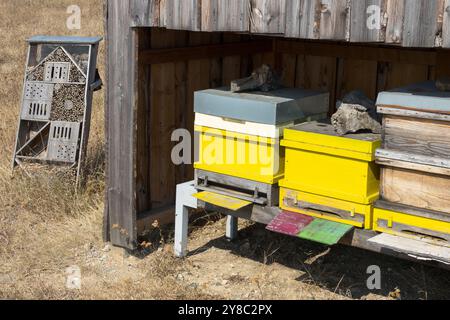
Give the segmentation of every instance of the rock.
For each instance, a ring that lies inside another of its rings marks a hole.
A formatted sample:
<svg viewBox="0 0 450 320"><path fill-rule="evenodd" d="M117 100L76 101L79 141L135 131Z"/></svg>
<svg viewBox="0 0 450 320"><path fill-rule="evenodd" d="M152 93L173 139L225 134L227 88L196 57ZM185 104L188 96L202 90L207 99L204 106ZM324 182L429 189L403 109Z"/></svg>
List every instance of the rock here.
<svg viewBox="0 0 450 320"><path fill-rule="evenodd" d="M344 97L343 100L338 102L338 109L331 119L332 124L339 135L344 135L350 133L355 133L362 130L368 130L374 133L381 133L381 127L380 118L376 111L376 107L374 103L361 92L357 91L353 91Z"/></svg>
<svg viewBox="0 0 450 320"><path fill-rule="evenodd" d="M228 284L230 282L227 280L222 280L221 284L224 286Z"/></svg>
<svg viewBox="0 0 450 320"><path fill-rule="evenodd" d="M231 82L231 92L242 92L247 91L260 90L266 92L277 89L281 86L280 83L280 78L270 66L264 64L259 68L254 71L251 76L246 78L235 80Z"/></svg>
<svg viewBox="0 0 450 320"><path fill-rule="evenodd" d="M185 279L184 278L183 274L179 273L181 274L177 274L176 279L181 281Z"/></svg>
<svg viewBox="0 0 450 320"><path fill-rule="evenodd" d="M192 283L190 284L189 284L188 288L191 289L195 290L196 289L198 288L198 284L196 283Z"/></svg>
<svg viewBox="0 0 450 320"><path fill-rule="evenodd" d="M106 244L102 250L104 252L110 252L111 250L111 246L108 244Z"/></svg>

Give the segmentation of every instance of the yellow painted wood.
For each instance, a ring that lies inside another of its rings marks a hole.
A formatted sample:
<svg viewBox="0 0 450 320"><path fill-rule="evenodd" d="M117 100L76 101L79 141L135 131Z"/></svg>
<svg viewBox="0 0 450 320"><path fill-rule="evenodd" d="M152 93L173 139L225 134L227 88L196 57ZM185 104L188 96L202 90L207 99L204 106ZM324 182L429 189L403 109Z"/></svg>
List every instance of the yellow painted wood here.
<svg viewBox="0 0 450 320"><path fill-rule="evenodd" d="M432 219L430 218L420 217L400 212L393 211L377 208L373 208L373 230L377 231L410 238L417 238L417 236L412 233L399 231L392 229L394 223L410 226L433 231L440 233L446 234L450 234L450 223L448 222ZM380 220L388 221L388 228L379 227L378 224L379 219ZM436 241L432 241L428 238L424 238L424 240L428 240L428 242L436 242ZM440 243L443 241L438 241Z"/></svg>
<svg viewBox="0 0 450 320"><path fill-rule="evenodd" d="M277 183L284 175L284 165L285 163L283 150L280 147L278 139L268 138L204 127L196 126L195 129L199 137L199 155L198 160L194 165L195 168L269 184Z"/></svg>
<svg viewBox="0 0 450 320"><path fill-rule="evenodd" d="M293 141L285 140L281 140L281 146L292 149L296 149L307 150L313 152L343 157L349 158L357 160L361 160L370 162L375 160L375 153L364 153L350 150L346 149L335 148L326 146L312 144Z"/></svg>
<svg viewBox="0 0 450 320"><path fill-rule="evenodd" d="M283 183L285 187L296 190L357 203L366 204L372 203L379 198L379 184L380 170L378 165L374 163L376 150L380 145L380 141L367 141L350 138L305 132L290 129L286 129L281 145L285 147L285 177Z"/></svg>
<svg viewBox="0 0 450 320"><path fill-rule="evenodd" d="M325 147L328 147L332 149L340 149L357 152L363 153L374 154L376 150L381 146L381 140L373 141L369 141L361 140L353 138L348 138L344 136L334 136L330 135L311 132L307 132L293 129L289 128L284 130L284 139L288 141L293 141Z"/></svg>
<svg viewBox="0 0 450 320"><path fill-rule="evenodd" d="M285 187L285 180L279 181L280 187L280 205L282 209L297 212L303 214L336 222L352 225L356 227L368 229L372 228L372 204L364 204L352 202L305 192L290 189ZM336 217L326 215L314 210L304 210L294 206L290 206L286 200L295 200L301 203L301 201L311 203L322 206L329 207L350 212L364 216L364 222L361 222L349 219L343 219L336 215Z"/></svg>
<svg viewBox="0 0 450 320"><path fill-rule="evenodd" d="M236 211L245 207L251 204L251 202L227 196L205 191L205 192L196 193L192 196L204 202L208 203L224 208L231 210Z"/></svg>

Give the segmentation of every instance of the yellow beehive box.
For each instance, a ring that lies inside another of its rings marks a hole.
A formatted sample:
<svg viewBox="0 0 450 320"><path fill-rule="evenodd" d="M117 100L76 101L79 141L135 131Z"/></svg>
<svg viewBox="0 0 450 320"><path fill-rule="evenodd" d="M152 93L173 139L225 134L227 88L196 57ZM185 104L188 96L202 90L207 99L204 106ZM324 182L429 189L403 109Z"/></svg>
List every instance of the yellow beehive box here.
<svg viewBox="0 0 450 320"><path fill-rule="evenodd" d="M195 131L199 135L198 160L194 165L195 168L269 184L277 183L283 177L284 171L284 154L280 147L278 139L256 136L200 126L195 126Z"/></svg>
<svg viewBox="0 0 450 320"><path fill-rule="evenodd" d="M380 208L377 204L373 210L373 230L380 232L411 238L419 238L424 241L430 242L434 244L442 244L450 247L450 220L448 215L442 214L440 218L438 214L434 216L420 213L420 209L416 209L417 213L406 210L398 209L394 210L386 208Z"/></svg>
<svg viewBox="0 0 450 320"><path fill-rule="evenodd" d="M300 213L306 215L341 223L352 225L359 228L372 229L372 204L361 204L313 194L290 189L284 187L284 180L280 180L280 207L285 210Z"/></svg>
<svg viewBox="0 0 450 320"><path fill-rule="evenodd" d="M285 177L283 183L284 187L291 189L356 203L365 204L370 204L379 197L379 167L374 162L376 149L380 147L381 141L381 136L376 134L351 134L344 136L338 136L331 124L318 122L311 122L298 125L285 131L281 146L285 147Z"/></svg>

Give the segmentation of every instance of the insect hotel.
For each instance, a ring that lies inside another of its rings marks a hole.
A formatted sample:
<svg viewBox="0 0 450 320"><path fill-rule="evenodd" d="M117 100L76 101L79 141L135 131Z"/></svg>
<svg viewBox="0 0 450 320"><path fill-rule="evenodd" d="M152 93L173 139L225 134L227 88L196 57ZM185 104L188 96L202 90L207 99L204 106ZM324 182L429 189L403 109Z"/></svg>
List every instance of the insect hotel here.
<svg viewBox="0 0 450 320"><path fill-rule="evenodd" d="M25 76L21 110L17 134L15 151L13 157L13 167L19 167L27 172L27 166L34 163L54 165L69 172L73 171L78 183L89 136L91 108L93 92L101 86L101 80L96 75L96 62L100 37L69 37L47 36L34 36L28 40L29 48Z"/></svg>
<svg viewBox="0 0 450 320"><path fill-rule="evenodd" d="M157 1L145 0L107 0L105 4L108 88L106 98L107 186L104 226L104 239L124 248L135 249L139 246L139 235L157 221L161 223L175 222L175 254L181 257L186 256L189 208L199 208L227 215L226 236L232 239L237 236L237 219L246 219L267 225L268 232L276 232L329 245L348 245L411 259L416 258L445 266L450 264L450 111L450 1L408 0L285 0L281 1L259 0L226 1L222 0ZM172 162L174 147L181 142L197 147L190 160L180 164ZM193 137L178 140L172 132L182 128Z"/></svg>

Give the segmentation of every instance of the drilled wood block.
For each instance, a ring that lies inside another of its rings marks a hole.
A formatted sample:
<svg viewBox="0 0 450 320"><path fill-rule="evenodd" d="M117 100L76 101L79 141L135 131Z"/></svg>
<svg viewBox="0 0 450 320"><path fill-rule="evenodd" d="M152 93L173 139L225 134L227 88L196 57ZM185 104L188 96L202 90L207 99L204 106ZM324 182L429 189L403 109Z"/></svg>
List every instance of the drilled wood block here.
<svg viewBox="0 0 450 320"><path fill-rule="evenodd" d="M50 128L50 133L48 145L48 153L47 157L49 161L67 162L72 163L76 161L77 150L78 146L78 141L80 132L81 124L77 122L67 122L53 121Z"/></svg>

